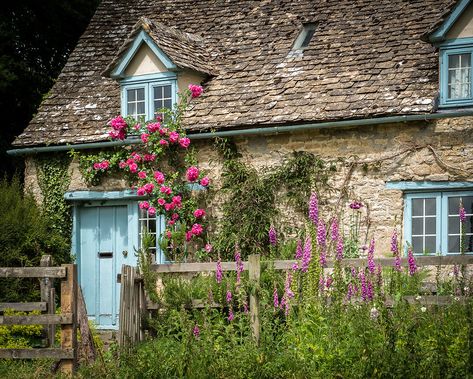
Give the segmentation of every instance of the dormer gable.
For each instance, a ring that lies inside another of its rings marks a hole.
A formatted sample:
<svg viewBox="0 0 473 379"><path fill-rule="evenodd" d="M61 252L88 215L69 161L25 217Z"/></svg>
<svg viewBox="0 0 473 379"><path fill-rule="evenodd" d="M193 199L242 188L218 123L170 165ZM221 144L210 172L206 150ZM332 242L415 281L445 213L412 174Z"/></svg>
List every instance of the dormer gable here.
<svg viewBox="0 0 473 379"><path fill-rule="evenodd" d="M440 24L436 25L433 30L428 34L428 40L433 43L440 43L445 40L452 39L469 37L473 37L473 25L472 21L473 9L471 0L459 0L457 3Z"/></svg>
<svg viewBox="0 0 473 379"><path fill-rule="evenodd" d="M132 30L116 56L102 74L119 81L121 89L121 114L127 116L131 116L138 120L150 120L160 114L159 109L164 108L171 109L178 99L177 93L185 91L189 84L200 84L210 76L216 75L217 71L212 64L216 56L214 50L209 49L205 46L205 42L202 38L142 17Z"/></svg>

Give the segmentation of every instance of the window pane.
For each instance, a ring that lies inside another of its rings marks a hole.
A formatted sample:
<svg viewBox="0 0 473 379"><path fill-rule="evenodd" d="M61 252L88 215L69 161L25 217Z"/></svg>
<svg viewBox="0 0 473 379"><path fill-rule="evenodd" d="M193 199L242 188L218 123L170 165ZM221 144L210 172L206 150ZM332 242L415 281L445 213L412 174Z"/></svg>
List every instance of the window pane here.
<svg viewBox="0 0 473 379"><path fill-rule="evenodd" d="M165 85L167 86L163 86L164 90L164 98L171 98L171 86L169 85Z"/></svg>
<svg viewBox="0 0 473 379"><path fill-rule="evenodd" d="M459 209L460 197L449 197L448 200L449 215L458 215L459 213Z"/></svg>
<svg viewBox="0 0 473 379"><path fill-rule="evenodd" d="M459 234L460 232L460 222L459 217L455 216L450 216L448 219L448 234Z"/></svg>
<svg viewBox="0 0 473 379"><path fill-rule="evenodd" d="M412 221L412 235L423 235L423 218L413 218Z"/></svg>
<svg viewBox="0 0 473 379"><path fill-rule="evenodd" d="M154 109L155 111L160 109L163 108L163 101L161 100L157 100L159 101L155 101L154 104Z"/></svg>
<svg viewBox="0 0 473 379"><path fill-rule="evenodd" d="M453 253L458 253L460 250L460 236L449 236L448 239L448 252Z"/></svg>
<svg viewBox="0 0 473 379"><path fill-rule="evenodd" d="M425 215L436 215L436 199L434 198L427 198L429 199L425 199Z"/></svg>
<svg viewBox="0 0 473 379"><path fill-rule="evenodd" d="M425 234L436 234L436 218L434 217L429 217L425 218Z"/></svg>
<svg viewBox="0 0 473 379"><path fill-rule="evenodd" d="M423 253L423 237L412 237L412 244L413 252L416 253Z"/></svg>
<svg viewBox="0 0 473 379"><path fill-rule="evenodd" d="M145 113L145 102L140 102L138 103L137 104L137 114L140 115L144 115Z"/></svg>
<svg viewBox="0 0 473 379"><path fill-rule="evenodd" d="M463 207L464 207L467 214L473 214L473 196L464 196L466 197L462 197Z"/></svg>
<svg viewBox="0 0 473 379"><path fill-rule="evenodd" d="M162 91L162 86L157 86L155 87L154 88L154 99L162 99L163 96Z"/></svg>
<svg viewBox="0 0 473 379"><path fill-rule="evenodd" d="M145 97L144 88L141 88L136 90L137 92L137 101L144 101L145 99Z"/></svg>
<svg viewBox="0 0 473 379"><path fill-rule="evenodd" d="M412 215L415 216L422 216L423 214L423 207L424 199L412 199Z"/></svg>
<svg viewBox="0 0 473 379"><path fill-rule="evenodd" d="M448 98L453 99L462 99L471 97L470 83L471 61L471 54L455 54L453 55L449 55L448 64Z"/></svg>
<svg viewBox="0 0 473 379"><path fill-rule="evenodd" d="M136 92L133 88L132 90L127 90L127 100L130 101L135 101L136 99Z"/></svg>
<svg viewBox="0 0 473 379"><path fill-rule="evenodd" d="M473 252L473 236L466 236L465 241L465 252Z"/></svg>
<svg viewBox="0 0 473 379"><path fill-rule="evenodd" d="M171 99L168 99L164 100L164 107L168 109L171 109L172 107L172 101Z"/></svg>
<svg viewBox="0 0 473 379"><path fill-rule="evenodd" d="M424 252L427 253L432 254L436 253L436 237L425 237L425 247Z"/></svg>
<svg viewBox="0 0 473 379"><path fill-rule="evenodd" d="M133 103L128 103L127 108L127 114L130 115L135 115L136 113L136 103L132 102Z"/></svg>

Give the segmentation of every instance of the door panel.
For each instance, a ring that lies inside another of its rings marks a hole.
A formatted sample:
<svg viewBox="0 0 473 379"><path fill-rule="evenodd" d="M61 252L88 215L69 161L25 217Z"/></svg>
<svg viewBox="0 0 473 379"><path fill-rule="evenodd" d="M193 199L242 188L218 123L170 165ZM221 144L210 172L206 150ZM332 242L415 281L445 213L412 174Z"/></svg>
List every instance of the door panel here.
<svg viewBox="0 0 473 379"><path fill-rule="evenodd" d="M95 321L100 328L116 328L118 324L119 300L119 285L116 280L122 264L133 264L124 253L129 250L128 241L129 222L127 205L118 205L114 206L107 206L85 207L79 208L79 231L80 235L79 260L79 278L84 294L89 318Z"/></svg>

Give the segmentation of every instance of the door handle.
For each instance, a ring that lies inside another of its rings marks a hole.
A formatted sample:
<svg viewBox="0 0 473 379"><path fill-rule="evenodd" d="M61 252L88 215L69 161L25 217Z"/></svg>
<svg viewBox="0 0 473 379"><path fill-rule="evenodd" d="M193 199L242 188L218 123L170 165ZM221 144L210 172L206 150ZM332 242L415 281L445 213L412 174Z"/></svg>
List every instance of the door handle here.
<svg viewBox="0 0 473 379"><path fill-rule="evenodd" d="M112 258L113 256L113 252L109 251L110 252L98 252L98 257L101 258Z"/></svg>
<svg viewBox="0 0 473 379"><path fill-rule="evenodd" d="M123 250L122 254L124 255L122 256L126 258L128 255L128 251L127 250Z"/></svg>

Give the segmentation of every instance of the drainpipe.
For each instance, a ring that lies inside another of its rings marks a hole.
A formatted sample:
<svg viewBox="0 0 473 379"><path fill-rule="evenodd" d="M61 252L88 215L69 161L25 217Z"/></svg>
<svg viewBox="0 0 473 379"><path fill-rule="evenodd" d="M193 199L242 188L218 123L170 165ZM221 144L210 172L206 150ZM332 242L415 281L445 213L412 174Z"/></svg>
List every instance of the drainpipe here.
<svg viewBox="0 0 473 379"><path fill-rule="evenodd" d="M385 117L365 119L348 120L281 126L275 126L233 130L222 130L213 132L195 133L189 133L188 136L191 140L210 139L217 137L247 136L252 135L273 135L290 132L296 132L319 129L327 129L369 125L374 125L392 123L405 123L415 121L428 121L438 119L473 116L473 110L465 111L451 111L440 113L421 114ZM123 145L131 145L141 143L141 139L134 137L121 141L110 141L76 144L60 145L24 148L8 150L7 154L13 156L26 155L40 153L67 151L72 149L77 150L106 148Z"/></svg>

